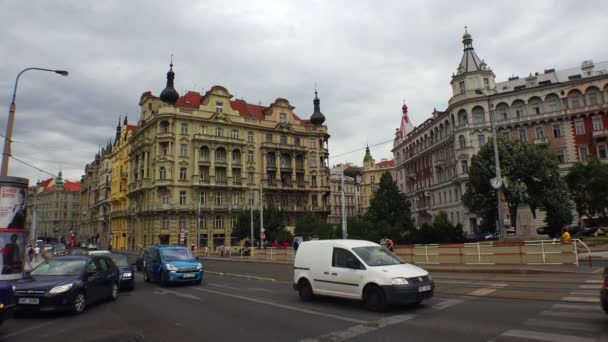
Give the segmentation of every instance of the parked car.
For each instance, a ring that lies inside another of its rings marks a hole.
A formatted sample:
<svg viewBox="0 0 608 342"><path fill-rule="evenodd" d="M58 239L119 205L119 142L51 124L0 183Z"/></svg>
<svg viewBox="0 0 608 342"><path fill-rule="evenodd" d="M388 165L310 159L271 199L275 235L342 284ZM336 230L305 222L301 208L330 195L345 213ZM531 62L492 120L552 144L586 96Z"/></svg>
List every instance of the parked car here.
<svg viewBox="0 0 608 342"><path fill-rule="evenodd" d="M66 256L47 260L39 265L15 283L15 292L17 301L16 312L59 311L70 311L74 313L82 313L89 304L106 299L117 300L119 293L119 271L112 259L106 256Z"/></svg>
<svg viewBox="0 0 608 342"><path fill-rule="evenodd" d="M367 309L374 311L383 311L391 304L418 304L424 300L432 297L434 292L434 283L427 271L419 267L404 263L396 256L378 244L369 241L355 240L321 240L303 242L300 246L294 262L294 273L293 286L299 293L300 298L305 301L310 301L317 295L322 295L360 300Z"/></svg>
<svg viewBox="0 0 608 342"><path fill-rule="evenodd" d="M144 251L142 251L137 257L135 261L135 264L137 271L143 271L144 265Z"/></svg>
<svg viewBox="0 0 608 342"><path fill-rule="evenodd" d="M55 243L57 244L53 244L53 250L52 248L53 254L53 256L57 257L58 256L65 256L69 254L69 250L66 248L65 244L61 243Z"/></svg>
<svg viewBox="0 0 608 342"><path fill-rule="evenodd" d="M511 227L505 229L505 232L507 236L515 236L516 233L515 228Z"/></svg>
<svg viewBox="0 0 608 342"><path fill-rule="evenodd" d="M603 285L600 291L600 302L602 307L604 311L608 314L608 266L605 266L603 274Z"/></svg>
<svg viewBox="0 0 608 342"><path fill-rule="evenodd" d="M134 290L134 277L135 271L133 265L129 263L127 255L121 254L112 253L110 256L116 265L119 269L120 273L120 290Z"/></svg>
<svg viewBox="0 0 608 342"><path fill-rule="evenodd" d="M88 253L86 254L91 255L103 255L110 256L112 253L110 251L106 250L90 250L86 252Z"/></svg>
<svg viewBox="0 0 608 342"><path fill-rule="evenodd" d="M199 285L202 281L203 275L203 266L199 261L192 253L190 249L184 246L172 245L155 245L147 248L144 252L144 280L148 282L152 281L156 281L165 286L173 283L192 282Z"/></svg>
<svg viewBox="0 0 608 342"><path fill-rule="evenodd" d="M16 303L15 298L15 286L11 282L5 281L0 281L0 325L4 323L7 320L12 317Z"/></svg>
<svg viewBox="0 0 608 342"><path fill-rule="evenodd" d="M80 248L75 248L70 251L69 255L78 256L83 256L88 254L88 251L84 249Z"/></svg>

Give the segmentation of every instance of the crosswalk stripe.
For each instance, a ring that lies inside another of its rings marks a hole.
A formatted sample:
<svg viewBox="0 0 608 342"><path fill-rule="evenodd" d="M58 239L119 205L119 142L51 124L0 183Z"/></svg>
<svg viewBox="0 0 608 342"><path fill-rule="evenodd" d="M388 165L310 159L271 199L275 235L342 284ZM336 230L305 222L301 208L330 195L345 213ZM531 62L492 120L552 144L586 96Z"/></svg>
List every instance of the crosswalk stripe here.
<svg viewBox="0 0 608 342"><path fill-rule="evenodd" d="M586 305L566 304L560 304L562 303L553 305L553 308L558 309L569 309L580 310L597 311L601 311L601 309L599 306L591 305Z"/></svg>
<svg viewBox="0 0 608 342"><path fill-rule="evenodd" d="M576 297L566 296L568 297L563 297L562 300L567 301L579 302L598 303L600 302L599 298L587 297Z"/></svg>
<svg viewBox="0 0 608 342"><path fill-rule="evenodd" d="M603 282L603 280L599 279L593 279L589 280L586 280L585 283L598 284L604 283Z"/></svg>
<svg viewBox="0 0 608 342"><path fill-rule="evenodd" d="M595 285L580 285L579 288L586 289L601 289L602 286L599 284Z"/></svg>
<svg viewBox="0 0 608 342"><path fill-rule="evenodd" d="M523 324L546 328L550 328L554 331L556 328L563 329L567 329L584 331L592 333L600 332L601 328L600 326L586 323L571 322L565 321L558 321L542 319L543 320L535 319L530 319Z"/></svg>
<svg viewBox="0 0 608 342"><path fill-rule="evenodd" d="M588 338L569 335L548 333L526 330L522 330L512 329L514 330L509 330L501 335L502 336L514 337L541 341L562 342L593 342L596 340L593 338Z"/></svg>
<svg viewBox="0 0 608 342"><path fill-rule="evenodd" d="M598 292L594 291L593 292L587 291L574 291L569 294L573 295L577 295L590 296L594 296L594 297L598 295Z"/></svg>
<svg viewBox="0 0 608 342"><path fill-rule="evenodd" d="M481 289L476 290L469 293L469 295L478 296L483 296L487 295L496 291L496 289L485 288L481 288Z"/></svg>
<svg viewBox="0 0 608 342"><path fill-rule="evenodd" d="M550 311L546 310L539 313L544 316L563 317L571 318L584 319L592 319L600 317L598 313L580 312L558 311Z"/></svg>

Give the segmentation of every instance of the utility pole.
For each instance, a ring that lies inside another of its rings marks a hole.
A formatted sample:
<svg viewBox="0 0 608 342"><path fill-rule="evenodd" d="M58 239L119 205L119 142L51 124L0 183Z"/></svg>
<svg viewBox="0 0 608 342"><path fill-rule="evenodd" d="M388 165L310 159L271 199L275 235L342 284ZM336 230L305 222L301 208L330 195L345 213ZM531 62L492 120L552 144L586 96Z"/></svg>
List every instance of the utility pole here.
<svg viewBox="0 0 608 342"><path fill-rule="evenodd" d="M260 248L262 248L263 243L263 239L261 238L261 234L264 233L263 220L263 192L262 188L263 176L262 174L260 177L260 190L259 188L260 194Z"/></svg>
<svg viewBox="0 0 608 342"><path fill-rule="evenodd" d="M341 180L341 189L342 215L342 236L343 240L348 238L347 229L346 206L345 199L344 176L344 172L342 166L340 166L341 174L340 172Z"/></svg>
<svg viewBox="0 0 608 342"><path fill-rule="evenodd" d="M37 236L36 238L37 232L37 211L38 191L38 186L34 188L35 194L34 210L33 214L32 231L32 246L36 246Z"/></svg>
<svg viewBox="0 0 608 342"><path fill-rule="evenodd" d="M249 202L250 208L250 230L251 228L250 235L251 233L250 238L251 249L253 249L254 237L254 229L253 212L254 200L253 202L254 194L253 188L250 188L250 204Z"/></svg>
<svg viewBox="0 0 608 342"><path fill-rule="evenodd" d="M200 234L201 208L201 200L199 195L198 215L197 216L197 248L200 248Z"/></svg>

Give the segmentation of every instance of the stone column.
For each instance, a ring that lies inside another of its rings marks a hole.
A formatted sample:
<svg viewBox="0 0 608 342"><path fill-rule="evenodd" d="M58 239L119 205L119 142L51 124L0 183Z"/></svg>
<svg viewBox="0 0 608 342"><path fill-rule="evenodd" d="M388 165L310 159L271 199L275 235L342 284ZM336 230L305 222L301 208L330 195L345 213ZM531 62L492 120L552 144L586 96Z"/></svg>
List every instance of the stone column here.
<svg viewBox="0 0 608 342"><path fill-rule="evenodd" d="M194 162L193 168L194 166L193 175L194 176L199 176L199 166L200 150L198 147L194 147L194 156L193 160ZM196 178L198 177L194 177Z"/></svg>

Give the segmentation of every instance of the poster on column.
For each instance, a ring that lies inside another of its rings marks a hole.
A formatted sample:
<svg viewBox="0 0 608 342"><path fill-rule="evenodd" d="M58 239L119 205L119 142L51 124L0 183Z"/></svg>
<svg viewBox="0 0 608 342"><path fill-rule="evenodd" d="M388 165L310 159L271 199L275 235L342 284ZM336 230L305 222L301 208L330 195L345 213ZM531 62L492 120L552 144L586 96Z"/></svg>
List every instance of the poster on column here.
<svg viewBox="0 0 608 342"><path fill-rule="evenodd" d="M25 244L27 233L25 229L27 191L28 181L27 179L12 177L0 177L0 280L10 280L22 278L26 255Z"/></svg>

